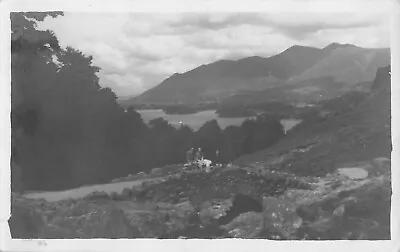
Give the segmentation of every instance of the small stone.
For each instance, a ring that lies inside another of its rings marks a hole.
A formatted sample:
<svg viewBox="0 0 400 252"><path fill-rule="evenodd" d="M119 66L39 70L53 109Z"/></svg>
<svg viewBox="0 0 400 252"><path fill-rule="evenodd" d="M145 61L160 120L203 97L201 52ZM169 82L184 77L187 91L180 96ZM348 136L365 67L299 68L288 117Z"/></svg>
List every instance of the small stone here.
<svg viewBox="0 0 400 252"><path fill-rule="evenodd" d="M333 216L340 217L342 217L344 215L345 211L345 205L341 205L335 209L333 213Z"/></svg>
<svg viewBox="0 0 400 252"><path fill-rule="evenodd" d="M337 170L338 174L355 180L364 179L368 177L368 171L364 170L366 169L355 167L351 168L340 168Z"/></svg>

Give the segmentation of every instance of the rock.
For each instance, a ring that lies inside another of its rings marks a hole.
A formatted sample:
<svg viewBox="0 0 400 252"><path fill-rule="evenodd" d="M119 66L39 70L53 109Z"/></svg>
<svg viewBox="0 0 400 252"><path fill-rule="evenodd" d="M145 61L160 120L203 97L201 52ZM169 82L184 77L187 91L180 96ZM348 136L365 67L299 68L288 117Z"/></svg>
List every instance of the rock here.
<svg viewBox="0 0 400 252"><path fill-rule="evenodd" d="M391 191L389 174L386 172L379 176L370 176L363 179L356 180L345 176L336 176L329 178L322 178L318 186L311 191L306 191L294 190L290 192L286 192L284 198L298 205L297 210L298 215L307 220L296 235L308 239L388 239L390 235L390 199ZM332 188L332 183L338 184Z"/></svg>
<svg viewBox="0 0 400 252"><path fill-rule="evenodd" d="M42 221L33 224L34 228L26 228L14 218L12 232L28 237L21 230L36 237L42 236L49 238L65 237L82 238L101 237L105 235L112 237L166 237L175 238L183 235L187 237L207 237L220 225L224 226L224 230L232 237L243 238L293 239L344 239L348 238L361 239L388 239L390 232L390 159L378 158L371 161L340 165L343 167L357 168L367 172L367 176L352 177L341 175L337 172L326 177L298 177L280 172L265 171L263 176L240 169L210 172L184 173L179 176L172 176L169 181L143 182L143 187L125 188L120 195L113 191L109 196L102 192L96 192L82 200L68 202L64 201L51 203L43 200L23 201L22 208L28 206L23 215L30 220L34 217L43 216ZM252 199L254 206L249 208L251 201L241 201L235 206L232 199L239 194ZM141 201L125 200L132 195ZM227 237L225 233L216 235L218 238ZM13 199L22 197L13 194ZM29 209L36 209L30 215ZM90 200L96 198L104 200Z"/></svg>
<svg viewBox="0 0 400 252"><path fill-rule="evenodd" d="M13 201L11 207L11 217L8 221L12 238L24 239L41 238L41 233L46 224L43 218L41 212L28 201L19 200L17 201Z"/></svg>
<svg viewBox="0 0 400 252"><path fill-rule="evenodd" d="M289 201L284 200L273 197L264 197L263 202L263 212L265 224L265 227L278 233L287 239L293 238L292 237L297 230L297 229L301 227L303 222L302 218L297 214L296 207L294 203Z"/></svg>
<svg viewBox="0 0 400 252"><path fill-rule="evenodd" d="M68 239L77 238L85 239L98 238L106 238L110 239L115 238L137 238L142 237L141 233L138 228L130 225L123 212L114 205L109 202L105 202L101 204L83 203L80 206L79 215L73 214L71 212L75 212L73 207L70 211L65 211L52 221L49 225L51 228L45 230L42 234L41 238L64 238Z"/></svg>
<svg viewBox="0 0 400 252"><path fill-rule="evenodd" d="M302 205L296 208L296 212L303 220L308 221L315 221L318 216L318 208L312 205Z"/></svg>
<svg viewBox="0 0 400 252"><path fill-rule="evenodd" d="M340 217L342 217L344 215L345 211L345 205L340 205L340 206L336 208L333 212L333 216Z"/></svg>
<svg viewBox="0 0 400 252"><path fill-rule="evenodd" d="M220 227L224 229L234 238L257 238L263 230L264 226L264 221L262 213L248 212L240 215L227 225L222 226Z"/></svg>
<svg viewBox="0 0 400 252"><path fill-rule="evenodd" d="M203 224L208 224L214 222L214 220L218 220L222 217L226 215L230 208L231 209L233 202L233 198L228 198L230 199L220 200L215 200L212 202L208 201L203 203L200 210L199 215L200 219Z"/></svg>
<svg viewBox="0 0 400 252"><path fill-rule="evenodd" d="M12 216L9 221L12 238L66 239L79 238L85 239L96 238L127 238L142 237L138 229L134 226L130 226L122 211L117 207L113 201L108 200L96 201L80 200L75 203L67 201L53 202L44 204L40 204L35 200L29 200L21 198L13 198L12 205Z"/></svg>
<svg viewBox="0 0 400 252"><path fill-rule="evenodd" d="M123 210L129 221L130 225L136 227L140 230L144 237L148 238L161 237L167 237L171 233L181 230L188 226L189 226L189 222L195 210L190 204L189 202L185 202L175 205L170 204L166 208L159 204L158 211L151 207L146 210L146 208L140 207L138 212L135 208L136 203L129 203L129 205L124 205Z"/></svg>
<svg viewBox="0 0 400 252"><path fill-rule="evenodd" d="M136 176L143 177L147 176L148 175L144 172L140 172L136 174L138 175Z"/></svg>
<svg viewBox="0 0 400 252"><path fill-rule="evenodd" d="M341 168L337 169L337 171L339 175L348 177L348 178L356 180L361 179L366 179L368 176L368 171L364 170L366 169L355 167L351 168Z"/></svg>

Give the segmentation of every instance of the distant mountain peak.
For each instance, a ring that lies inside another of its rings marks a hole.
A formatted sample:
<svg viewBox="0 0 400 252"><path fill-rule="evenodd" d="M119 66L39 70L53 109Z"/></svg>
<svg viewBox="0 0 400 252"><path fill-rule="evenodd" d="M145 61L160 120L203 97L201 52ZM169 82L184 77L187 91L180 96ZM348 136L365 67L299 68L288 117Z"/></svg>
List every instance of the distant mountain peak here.
<svg viewBox="0 0 400 252"><path fill-rule="evenodd" d="M284 52L289 52L299 50L305 49L312 50L318 50L317 48L308 46L300 45L294 45L290 47L283 51Z"/></svg>
<svg viewBox="0 0 400 252"><path fill-rule="evenodd" d="M297 45L294 45L288 48L287 50L291 49L300 48L312 48L309 46L299 45L295 44Z"/></svg>
<svg viewBox="0 0 400 252"><path fill-rule="evenodd" d="M359 47L352 44L347 43L345 44L338 43L334 42L336 43L332 43L323 48L323 50L328 51L332 51L338 48L347 48L352 47L356 48Z"/></svg>

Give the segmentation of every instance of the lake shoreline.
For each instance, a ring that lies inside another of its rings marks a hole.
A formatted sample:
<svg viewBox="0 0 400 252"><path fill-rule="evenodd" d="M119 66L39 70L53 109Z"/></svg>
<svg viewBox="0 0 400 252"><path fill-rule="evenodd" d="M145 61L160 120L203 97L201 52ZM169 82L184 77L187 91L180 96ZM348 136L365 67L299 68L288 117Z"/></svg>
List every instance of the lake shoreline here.
<svg viewBox="0 0 400 252"><path fill-rule="evenodd" d="M255 120L256 116L239 117L222 117L217 114L217 110L208 110L200 111L195 113L187 114L169 114L165 113L163 109L141 109L137 111L142 117L145 123L157 118L162 118L168 121L171 125L178 126L186 125L196 131L207 121L216 120L221 129L224 129L229 126L239 126L246 120L251 119ZM303 121L303 120L295 118L281 118L280 122L284 126L285 133Z"/></svg>

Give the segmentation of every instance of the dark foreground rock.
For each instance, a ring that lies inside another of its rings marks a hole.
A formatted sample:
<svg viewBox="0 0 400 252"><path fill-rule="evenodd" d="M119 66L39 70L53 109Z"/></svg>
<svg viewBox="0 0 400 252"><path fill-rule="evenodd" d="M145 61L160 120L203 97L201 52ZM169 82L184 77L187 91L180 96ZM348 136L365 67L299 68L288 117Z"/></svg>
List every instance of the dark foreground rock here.
<svg viewBox="0 0 400 252"><path fill-rule="evenodd" d="M390 239L390 200L391 194L390 171L390 162L384 158L379 158L369 162L359 163L348 166L363 169L368 176L345 176L339 172L322 177L298 177L288 174L266 171L254 173L249 168L217 169L210 173L202 172L183 172L169 176L156 183L145 183L139 188L130 188L121 193L109 196L100 192L79 200L66 200L52 203L41 200L28 200L13 194L12 209L12 216L9 221L12 237L17 238L197 238L228 238L307 239L317 240L326 239Z"/></svg>

